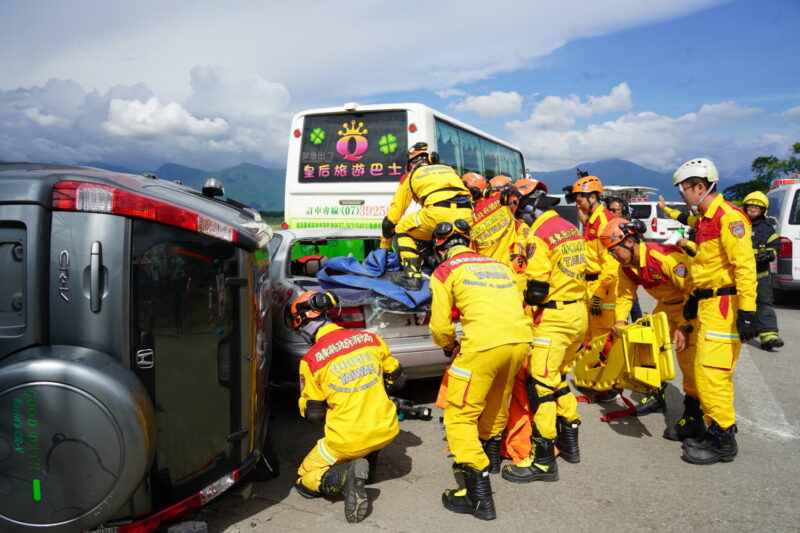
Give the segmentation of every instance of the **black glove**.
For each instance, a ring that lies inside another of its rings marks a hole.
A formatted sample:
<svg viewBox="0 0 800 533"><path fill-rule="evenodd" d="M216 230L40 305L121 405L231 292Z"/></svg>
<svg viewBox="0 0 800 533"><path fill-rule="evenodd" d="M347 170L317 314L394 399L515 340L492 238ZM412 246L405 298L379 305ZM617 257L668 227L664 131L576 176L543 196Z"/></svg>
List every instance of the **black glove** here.
<svg viewBox="0 0 800 533"><path fill-rule="evenodd" d="M460 343L456 340L453 345L450 349L444 348L443 349L444 354L446 358L450 359L452 358L459 353L460 349Z"/></svg>
<svg viewBox="0 0 800 533"><path fill-rule="evenodd" d="M308 400L306 404L305 415L307 420L313 423L324 423L328 407L327 402L325 401Z"/></svg>
<svg viewBox="0 0 800 533"><path fill-rule="evenodd" d="M694 295L690 295L683 308L683 316L685 320L689 321L693 320L697 318L698 308L698 299Z"/></svg>
<svg viewBox="0 0 800 533"><path fill-rule="evenodd" d="M739 310L736 323L740 338L743 342L752 339L758 335L758 325L756 313L752 311L745 311Z"/></svg>
<svg viewBox="0 0 800 533"><path fill-rule="evenodd" d="M756 254L755 258L757 263L769 263L775 259L775 251L770 248Z"/></svg>
<svg viewBox="0 0 800 533"><path fill-rule="evenodd" d="M386 390L390 392L402 389L404 387L406 380L406 376L402 365L398 366L392 373L384 374L384 381Z"/></svg>
<svg viewBox="0 0 800 533"><path fill-rule="evenodd" d="M590 311L592 315L602 315L602 299L598 296L592 296L590 302Z"/></svg>

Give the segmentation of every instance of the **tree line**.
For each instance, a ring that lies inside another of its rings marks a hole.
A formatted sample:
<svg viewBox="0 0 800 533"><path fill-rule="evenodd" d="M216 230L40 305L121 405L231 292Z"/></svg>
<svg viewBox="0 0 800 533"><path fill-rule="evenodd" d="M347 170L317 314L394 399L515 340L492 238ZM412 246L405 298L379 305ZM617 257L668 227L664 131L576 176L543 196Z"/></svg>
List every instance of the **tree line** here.
<svg viewBox="0 0 800 533"><path fill-rule="evenodd" d="M757 191L767 192L773 180L778 179L788 174L800 173L800 142L796 142L792 147L789 157L783 160L771 155L758 157L752 162L751 169L755 177L748 181L731 186L724 189L724 195L728 200L741 202L749 193Z"/></svg>

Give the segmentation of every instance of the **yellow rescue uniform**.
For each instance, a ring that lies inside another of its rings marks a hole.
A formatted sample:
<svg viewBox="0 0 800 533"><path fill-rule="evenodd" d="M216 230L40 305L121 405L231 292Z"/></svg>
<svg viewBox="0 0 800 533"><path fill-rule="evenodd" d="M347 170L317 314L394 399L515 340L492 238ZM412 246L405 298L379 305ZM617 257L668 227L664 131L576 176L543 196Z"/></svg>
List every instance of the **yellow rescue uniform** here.
<svg viewBox="0 0 800 533"><path fill-rule="evenodd" d="M517 233L517 223L510 209L500 203L500 192L489 197L481 199L476 202L472 216L471 241L473 249L482 255L501 261L512 268L516 274L520 274L524 271L525 261L523 245L519 241Z"/></svg>
<svg viewBox="0 0 800 533"><path fill-rule="evenodd" d="M501 262L475 253L465 246L455 246L447 252L447 260L438 266L431 277L432 305L430 326L435 344L444 348L451 348L456 340L452 312L454 308L459 312L463 335L460 339L461 352L448 370L447 404L444 413L444 424L448 442L456 463L464 464L481 471L490 465L480 441L501 434L507 423L509 395L514 378L530 351L530 319L523 313L521 297L511 269Z"/></svg>
<svg viewBox="0 0 800 533"><path fill-rule="evenodd" d="M699 220L696 234L697 252L692 265L695 293L701 296L698 306L698 318L699 326L695 364L695 378L700 402L705 415L716 422L723 429L727 429L735 423L733 373L741 347L736 321L739 310L756 311L756 268L751 239L751 227L748 217L740 209L725 201L721 194L716 194L708 209Z"/></svg>
<svg viewBox="0 0 800 533"><path fill-rule="evenodd" d="M402 177L388 210L387 219L395 226L394 230L397 237L397 250L401 260L418 256L415 240L429 240L435 226L441 222L453 223L457 219L471 220L472 213L471 194L457 173L450 166L437 164L420 166ZM405 214L413 199L422 208L412 213ZM383 238L381 246L387 249L391 248L391 239Z"/></svg>
<svg viewBox="0 0 800 533"><path fill-rule="evenodd" d="M587 326L587 311L584 301L585 290L583 286L586 267L586 244L579 231L574 225L557 215L556 211L550 210L538 217L530 228L527 248L530 254L525 274L527 279L549 283L549 290L545 302L534 307L533 346L527 368L533 380L540 403L535 409L533 421L541 436L548 439L555 439L557 435L556 417L560 416L571 422L579 419L576 398L570 390L566 379L574 360L574 355L581 346Z"/></svg>
<svg viewBox="0 0 800 533"><path fill-rule="evenodd" d="M584 338L584 343L588 343L597 336L608 334L614 325L618 263L605 249L599 238L608 222L614 218L613 214L602 206L598 206L590 215L584 226L583 236L586 242L586 300L587 306L591 304L591 299L595 296L601 299L600 305L602 310L600 315L589 315L589 327Z"/></svg>
<svg viewBox="0 0 800 533"><path fill-rule="evenodd" d="M304 459L298 470L300 481L308 489L318 492L322 476L330 466L362 457L389 444L399 432L398 418L395 405L387 396L384 386L383 373L390 373L398 368L399 362L393 357L384 341L374 333L346 330L334 324L326 324L317 331L315 344L302 359L300 365L301 395L299 401L300 412L304 417L308 401L325 401L328 407L325 423L324 436Z"/></svg>
<svg viewBox="0 0 800 533"><path fill-rule="evenodd" d="M683 392L694 398L698 397L694 377L694 361L696 349L696 321L687 322L683 317L683 310L686 300L694 288L690 267L690 258L681 247L642 242L637 245L639 249L639 264L628 267L619 266L617 301L615 310L616 322L627 322L632 304L636 297L637 288L641 286L658 302L652 313L664 312L667 316L671 335L682 325L692 326L692 330L689 334L686 348L676 354L683 376Z"/></svg>

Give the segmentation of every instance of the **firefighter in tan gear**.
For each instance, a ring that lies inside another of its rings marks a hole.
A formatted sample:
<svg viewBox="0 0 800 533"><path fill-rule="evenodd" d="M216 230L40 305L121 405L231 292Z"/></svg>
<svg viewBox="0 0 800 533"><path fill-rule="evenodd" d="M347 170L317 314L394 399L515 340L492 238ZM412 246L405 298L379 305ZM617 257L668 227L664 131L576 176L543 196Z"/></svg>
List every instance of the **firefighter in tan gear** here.
<svg viewBox="0 0 800 533"><path fill-rule="evenodd" d="M470 192L459 176L451 167L438 163L438 154L429 150L426 142L418 142L409 151L407 162L407 171L401 179L382 224L382 237L381 248L390 249L393 241L403 267L402 285L409 290L420 290L422 283L422 262L415 240L430 240L433 229L437 223L445 221L453 223L456 219L469 219L472 213L471 196ZM420 210L405 214L412 200L421 206Z"/></svg>
<svg viewBox="0 0 800 533"><path fill-rule="evenodd" d="M431 278L432 304L430 327L435 343L444 349L446 357L459 352L448 371L447 404L444 411L444 425L450 450L454 457L453 474L463 474L465 489L447 489L442 496L443 507L454 512L471 514L479 519L490 520L496 517L489 476L489 461L481 442L502 434L507 422L508 401L511 385L530 349L530 320L524 313L512 270L502 262L474 253L469 247L470 226L465 220L456 220L454 224L444 222L437 225L434 231L434 251L443 261L435 270ZM459 313L463 336L457 340L452 315L454 309Z"/></svg>
<svg viewBox="0 0 800 533"><path fill-rule="evenodd" d="M504 478L513 482L558 481L558 471L553 446L558 445L560 457L572 463L579 463L578 431L579 419L576 400L565 378L571 368L575 354L581 346L587 325L584 282L586 263L587 246L578 229L551 209L559 200L545 196L544 190L533 190L521 197L515 209L516 216L526 225L530 224L526 248L529 252L525 274L527 279L524 300L533 310L533 346L527 365L529 375L527 386L533 420L531 438L532 451L530 456L517 464L506 466L501 473Z"/></svg>
<svg viewBox="0 0 800 533"><path fill-rule="evenodd" d="M313 423L325 423L324 436L308 454L300 465L295 489L306 498L324 497L328 499L344 494L346 522L361 522L367 514L368 502L364 486L376 461L378 452L392 441L399 431L396 408L386 391L401 388L405 381L404 371L381 338L372 333L344 329L327 321L327 310L336 304L333 294L309 291L299 296L286 311L286 322L312 346L300 363L301 394L299 404L301 415Z"/></svg>
<svg viewBox="0 0 800 533"><path fill-rule="evenodd" d="M574 183L570 199L574 198L579 211L586 216L583 234L587 246L586 259L586 299L589 306L589 327L583 343L587 344L596 337L610 332L615 321L616 280L618 266L616 262L603 248L599 238L605 226L614 216L605 207L600 200L603 189L601 181L596 176L584 176Z"/></svg>
<svg viewBox="0 0 800 533"><path fill-rule="evenodd" d="M725 201L722 195L715 191L720 176L712 161L704 158L689 160L674 173L673 180L690 209L700 216L696 233L697 253L691 266L694 283L693 301L697 307L696 313L699 325L695 363L695 381L702 409L710 426L701 439L686 439L683 444L683 460L695 464L708 464L733 461L738 451L735 435L737 430L734 403L733 373L742 343L757 335L756 300L756 267L752 247L750 221L740 209ZM692 317L692 305L687 305L687 316Z"/></svg>
<svg viewBox="0 0 800 533"><path fill-rule="evenodd" d="M638 288L642 287L658 302L652 313L664 312L667 316L671 334L676 340L676 329L683 328L686 335L681 337L682 344L676 345L677 359L683 375L684 411L682 418L674 428L667 428L663 436L670 440L681 440L700 437L706 432L694 378L694 363L696 348L696 320L688 321L682 316L685 304L693 290L693 281L690 268L691 260L681 247L643 241L642 235L645 230L643 223L637 220L630 222L624 219L616 218L609 222L601 235L601 242L619 263L618 285L615 328L625 326ZM636 415L641 416L649 413L666 411L665 388L663 383L661 388L646 395L636 407Z"/></svg>

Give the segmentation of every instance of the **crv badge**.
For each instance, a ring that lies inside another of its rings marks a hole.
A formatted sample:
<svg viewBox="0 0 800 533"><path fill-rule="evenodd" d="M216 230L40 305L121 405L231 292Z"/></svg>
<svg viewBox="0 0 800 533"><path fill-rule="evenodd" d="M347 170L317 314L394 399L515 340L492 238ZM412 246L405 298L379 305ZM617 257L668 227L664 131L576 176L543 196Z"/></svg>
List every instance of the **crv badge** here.
<svg viewBox="0 0 800 533"><path fill-rule="evenodd" d="M69 297L68 293L69 291L68 282L70 274L70 258L69 254L66 250L62 250L59 255L58 264L58 274L57 278L58 294L65 302L69 302Z"/></svg>

